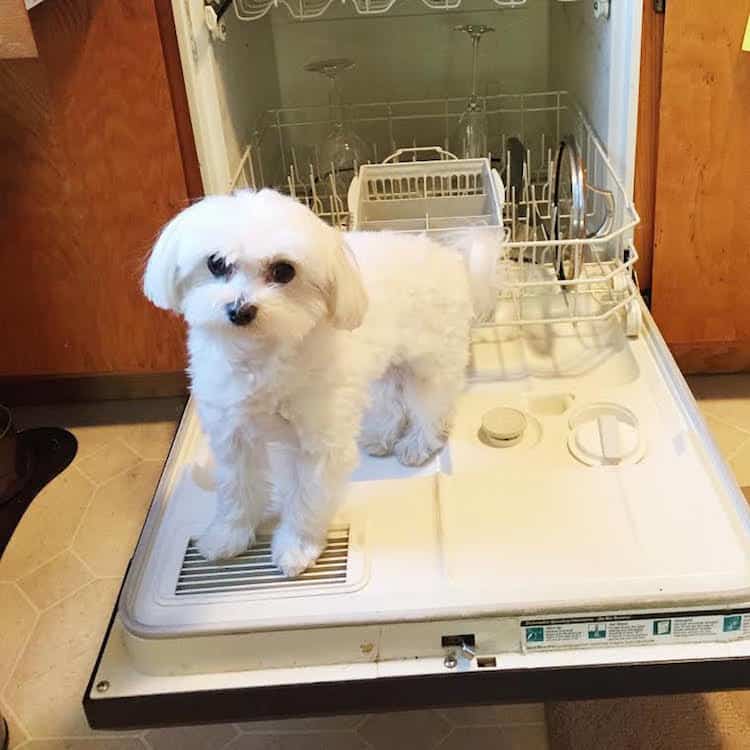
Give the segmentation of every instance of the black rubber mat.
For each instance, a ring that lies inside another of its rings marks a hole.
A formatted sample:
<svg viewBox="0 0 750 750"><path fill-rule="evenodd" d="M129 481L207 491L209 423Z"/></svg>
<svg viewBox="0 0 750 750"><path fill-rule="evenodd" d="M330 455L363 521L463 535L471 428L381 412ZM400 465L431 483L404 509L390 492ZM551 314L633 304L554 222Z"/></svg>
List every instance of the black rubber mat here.
<svg viewBox="0 0 750 750"><path fill-rule="evenodd" d="M20 486L11 497L0 497L0 558L17 526L36 495L54 478L71 463L77 452L77 441L74 435L64 428L31 428L17 434L18 451L25 465L24 477Z"/></svg>

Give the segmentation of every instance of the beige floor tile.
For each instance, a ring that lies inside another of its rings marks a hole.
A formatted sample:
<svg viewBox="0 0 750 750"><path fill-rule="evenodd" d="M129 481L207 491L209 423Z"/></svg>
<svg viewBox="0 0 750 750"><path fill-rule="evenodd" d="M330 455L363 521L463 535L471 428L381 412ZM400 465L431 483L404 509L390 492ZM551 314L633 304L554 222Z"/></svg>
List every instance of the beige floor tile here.
<svg viewBox="0 0 750 750"><path fill-rule="evenodd" d="M242 735L234 740L227 746L225 750L369 750L369 746L355 732L319 732L321 733L276 735L268 734Z"/></svg>
<svg viewBox="0 0 750 750"><path fill-rule="evenodd" d="M232 724L217 724L213 725L190 727L179 727L149 730L144 736L152 750L212 750L222 750L238 733Z"/></svg>
<svg viewBox="0 0 750 750"><path fill-rule="evenodd" d="M42 614L5 690L4 697L32 736L55 737L86 736L90 734L81 705L81 695L88 679L119 588L119 581L111 580L95 581Z"/></svg>
<svg viewBox="0 0 750 750"><path fill-rule="evenodd" d="M723 456L727 459L731 457L743 443L750 442L750 434L745 432L714 417L709 414L706 417L706 421L713 437Z"/></svg>
<svg viewBox="0 0 750 750"><path fill-rule="evenodd" d="M78 450L76 455L76 459L79 463L84 461L94 455L118 442L122 437L126 431L121 425L90 425L86 426L78 426L70 428L78 442Z"/></svg>
<svg viewBox="0 0 750 750"><path fill-rule="evenodd" d="M138 445L131 444L132 448L144 458L159 458L148 452L152 449L146 447L143 454L137 447L153 444L154 436L163 434L164 429L150 430L150 424L161 424L176 425L183 410L185 402L185 398L169 398L167 399L147 399L132 401L118 401L80 405L76 407L68 422L79 441L79 457L82 458L117 439L135 435L134 440ZM142 436L138 436L138 429L141 425L145 428Z"/></svg>
<svg viewBox="0 0 750 750"><path fill-rule="evenodd" d="M80 442L78 457L82 459L117 440L122 440L142 458L150 460L164 460L184 407L185 399L147 399L130 402L110 402L106 404L88 405L73 420L72 430Z"/></svg>
<svg viewBox="0 0 750 750"><path fill-rule="evenodd" d="M168 422L143 423L126 427L123 433L123 441L143 459L150 460L164 461L167 455L177 427L175 420Z"/></svg>
<svg viewBox="0 0 750 750"><path fill-rule="evenodd" d="M0 562L0 580L13 580L24 576L45 563L68 547L84 512L93 494L93 486L74 467L70 467L45 487L33 501L15 532Z"/></svg>
<svg viewBox="0 0 750 750"><path fill-rule="evenodd" d="M530 725L510 727L503 727L500 729L503 739L502 745L497 746L503 750L548 750L549 746L547 732L545 723L544 724Z"/></svg>
<svg viewBox="0 0 750 750"><path fill-rule="evenodd" d="M450 723L455 726L476 726L530 724L544 722L544 705L539 703L530 703L528 704L516 704L485 706L473 706L443 709L438 712Z"/></svg>
<svg viewBox="0 0 750 750"><path fill-rule="evenodd" d="M106 414L101 414L102 410L106 411L108 402L100 404L68 404L21 407L14 409L14 421L19 429L46 426L58 426L67 428L76 436L78 443L76 459L80 460L118 439L123 431L119 424L106 422Z"/></svg>
<svg viewBox="0 0 750 750"><path fill-rule="evenodd" d="M734 453L729 463L732 470L739 485L743 487L750 485L750 441L742 446L739 450Z"/></svg>
<svg viewBox="0 0 750 750"><path fill-rule="evenodd" d="M357 730L358 734L377 750L430 750L448 735L452 727L437 711L410 711L408 712L378 714L370 716Z"/></svg>
<svg viewBox="0 0 750 750"><path fill-rule="evenodd" d="M146 750L146 747L139 738L97 737L90 738L34 740L24 745L22 750ZM178 747L173 750L180 750Z"/></svg>
<svg viewBox="0 0 750 750"><path fill-rule="evenodd" d="M71 654L66 657L64 666L57 665L48 672L40 672L23 682L17 681L13 675L6 691L7 699L32 737L85 737L93 734L89 727L84 714L81 702L83 693L95 659L95 654L75 655Z"/></svg>
<svg viewBox="0 0 750 750"><path fill-rule="evenodd" d="M119 439L106 445L98 451L79 461L78 465L85 475L98 484L104 483L127 469L131 468L140 462L141 458Z"/></svg>
<svg viewBox="0 0 750 750"><path fill-rule="evenodd" d="M688 382L696 398L704 411L717 417L737 427L750 431L750 374L731 375L696 376L689 378Z"/></svg>
<svg viewBox="0 0 750 750"><path fill-rule="evenodd" d="M143 461L98 488L82 523L73 545L76 552L98 576L120 576L124 571L139 534L161 472L162 464L156 461Z"/></svg>
<svg viewBox="0 0 750 750"><path fill-rule="evenodd" d="M18 584L35 605L40 609L45 609L91 581L93 577L86 567L69 551L65 551L32 573L19 579Z"/></svg>
<svg viewBox="0 0 750 750"><path fill-rule="evenodd" d="M249 722L237 725L240 731L248 733L281 733L315 731L329 731L354 730L364 722L366 715L348 715L346 716L316 717L268 721Z"/></svg>
<svg viewBox="0 0 750 750"><path fill-rule="evenodd" d="M0 700L0 712L4 717L8 726L8 735L9 745L8 750L14 750L24 743L29 738L27 734L16 721L13 715L4 702Z"/></svg>
<svg viewBox="0 0 750 750"><path fill-rule="evenodd" d="M42 406L19 406L13 410L13 419L18 429L23 430L33 427L64 427L73 433L78 441L78 451L75 458L81 459L115 439L120 434L117 425L107 424L101 426L80 424L80 416L90 407L86 404L54 404Z"/></svg>
<svg viewBox="0 0 750 750"><path fill-rule="evenodd" d="M438 744L439 750L504 750L503 741L503 736L500 729L496 727L462 727L453 729L444 742Z"/></svg>
<svg viewBox="0 0 750 750"><path fill-rule="evenodd" d="M0 583L0 648L0 690L10 675L11 671L25 644L36 620L37 614L14 585L9 583Z"/></svg>

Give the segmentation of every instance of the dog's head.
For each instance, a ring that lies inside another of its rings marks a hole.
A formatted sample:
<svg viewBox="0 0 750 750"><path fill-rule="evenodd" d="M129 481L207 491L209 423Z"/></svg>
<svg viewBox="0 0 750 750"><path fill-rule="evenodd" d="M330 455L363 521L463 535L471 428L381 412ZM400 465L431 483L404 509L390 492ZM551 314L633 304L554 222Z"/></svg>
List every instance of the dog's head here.
<svg viewBox="0 0 750 750"><path fill-rule="evenodd" d="M180 313L191 327L218 328L237 336L250 337L272 344L300 342L319 322L328 319L335 328L352 330L360 325L367 308L367 298L355 263L345 244L342 233L328 226L299 202L271 190L242 191L229 195L208 197L184 210L165 227L152 250L144 277L144 293L157 306Z"/></svg>

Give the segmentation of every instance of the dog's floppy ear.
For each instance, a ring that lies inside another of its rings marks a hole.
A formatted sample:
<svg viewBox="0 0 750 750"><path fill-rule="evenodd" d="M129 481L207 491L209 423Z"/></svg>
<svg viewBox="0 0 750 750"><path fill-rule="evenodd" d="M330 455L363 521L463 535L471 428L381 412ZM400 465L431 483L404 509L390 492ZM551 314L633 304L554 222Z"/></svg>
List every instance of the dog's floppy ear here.
<svg viewBox="0 0 750 750"><path fill-rule="evenodd" d="M355 259L345 242L343 235L338 231L336 241L331 257L330 276L328 294L328 305L333 324L337 329L354 330L361 325L368 306L368 300Z"/></svg>
<svg viewBox="0 0 750 750"><path fill-rule="evenodd" d="M179 228L180 218L178 215L163 229L152 250L147 264L143 280L143 287L145 295L152 303L161 308L175 311L179 311L179 300L177 290L177 262L179 239Z"/></svg>

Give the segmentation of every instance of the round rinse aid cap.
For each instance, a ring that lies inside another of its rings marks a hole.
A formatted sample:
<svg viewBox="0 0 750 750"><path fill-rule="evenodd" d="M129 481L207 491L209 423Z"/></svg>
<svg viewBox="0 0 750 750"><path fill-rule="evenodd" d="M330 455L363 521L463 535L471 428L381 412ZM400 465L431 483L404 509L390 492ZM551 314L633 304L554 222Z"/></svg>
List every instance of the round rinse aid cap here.
<svg viewBox="0 0 750 750"><path fill-rule="evenodd" d="M573 457L590 466L615 466L635 463L641 459L645 452L645 444L640 431L638 419L634 413L619 404L603 402L587 405L570 416L568 445Z"/></svg>
<svg viewBox="0 0 750 750"><path fill-rule="evenodd" d="M485 442L495 447L509 447L515 445L521 441L527 426L527 419L523 412L509 407L498 407L484 414L482 418L481 435Z"/></svg>

